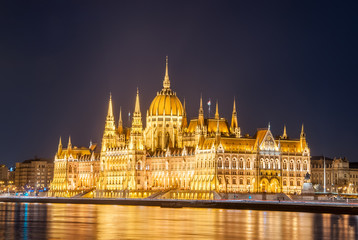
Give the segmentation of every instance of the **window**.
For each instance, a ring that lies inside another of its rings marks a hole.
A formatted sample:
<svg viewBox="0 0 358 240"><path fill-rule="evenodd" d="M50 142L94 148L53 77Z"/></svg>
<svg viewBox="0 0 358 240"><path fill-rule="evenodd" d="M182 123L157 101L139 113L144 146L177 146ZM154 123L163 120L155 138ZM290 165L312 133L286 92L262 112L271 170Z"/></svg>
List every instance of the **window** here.
<svg viewBox="0 0 358 240"><path fill-rule="evenodd" d="M225 168L229 168L230 164L228 160L226 160L225 163Z"/></svg>
<svg viewBox="0 0 358 240"><path fill-rule="evenodd" d="M286 180L284 180L283 183L284 186L288 185L287 184Z"/></svg>
<svg viewBox="0 0 358 240"><path fill-rule="evenodd" d="M250 162L251 161L247 160L246 167L248 169L250 169Z"/></svg>
<svg viewBox="0 0 358 240"><path fill-rule="evenodd" d="M290 162L290 170L294 170L294 163L292 162Z"/></svg>
<svg viewBox="0 0 358 240"><path fill-rule="evenodd" d="M237 182L236 183L236 178L233 178L232 180L232 184L236 184Z"/></svg>
<svg viewBox="0 0 358 240"><path fill-rule="evenodd" d="M307 163L306 160L303 164L303 170L307 170Z"/></svg>
<svg viewBox="0 0 358 240"><path fill-rule="evenodd" d="M239 168L242 169L243 169L243 160L240 160L239 164Z"/></svg>
<svg viewBox="0 0 358 240"><path fill-rule="evenodd" d="M218 163L218 167L221 168L222 168L222 160L219 160Z"/></svg>
<svg viewBox="0 0 358 240"><path fill-rule="evenodd" d="M240 178L240 185L243 185L243 180L244 179Z"/></svg>
<svg viewBox="0 0 358 240"><path fill-rule="evenodd" d="M287 164L285 160L283 163L283 169L286 170L287 168Z"/></svg>
<svg viewBox="0 0 358 240"><path fill-rule="evenodd" d="M137 170L141 170L141 162L138 162L137 165Z"/></svg>
<svg viewBox="0 0 358 240"><path fill-rule="evenodd" d="M234 168L238 167L236 166L236 162L235 159L232 163L232 168L236 169Z"/></svg>
<svg viewBox="0 0 358 240"><path fill-rule="evenodd" d="M250 179L247 179L247 185L250 185Z"/></svg>

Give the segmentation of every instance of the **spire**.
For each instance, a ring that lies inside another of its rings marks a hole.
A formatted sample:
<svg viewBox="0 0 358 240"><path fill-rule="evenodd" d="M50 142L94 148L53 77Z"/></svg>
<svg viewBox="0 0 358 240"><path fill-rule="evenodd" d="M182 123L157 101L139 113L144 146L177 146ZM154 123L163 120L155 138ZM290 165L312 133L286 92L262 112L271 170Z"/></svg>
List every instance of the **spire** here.
<svg viewBox="0 0 358 240"><path fill-rule="evenodd" d="M215 119L219 119L219 115L218 104L218 99L216 102L216 106Z"/></svg>
<svg viewBox="0 0 358 240"><path fill-rule="evenodd" d="M137 87L136 101L135 104L135 108L134 113L140 113L140 108L139 95L139 91Z"/></svg>
<svg viewBox="0 0 358 240"><path fill-rule="evenodd" d="M67 151L72 150L71 136L69 136L68 145L67 150L69 150Z"/></svg>
<svg viewBox="0 0 358 240"><path fill-rule="evenodd" d="M104 151L108 148L112 148L112 147L116 146L117 142L117 137L115 133L116 133L116 128L113 114L112 97L111 92L108 106L108 112L105 123L105 128L103 133L102 144L102 151Z"/></svg>
<svg viewBox="0 0 358 240"><path fill-rule="evenodd" d="M59 155L62 151L62 141L60 136L59 140L58 149L58 153Z"/></svg>
<svg viewBox="0 0 358 240"><path fill-rule="evenodd" d="M202 127L204 124L204 114L202 102L202 96L201 94L200 101L199 115L198 118L199 123Z"/></svg>
<svg viewBox="0 0 358 240"><path fill-rule="evenodd" d="M306 135L304 131L304 124L302 124L301 132L300 136L301 150L302 151L306 148L308 147L306 140Z"/></svg>
<svg viewBox="0 0 358 240"><path fill-rule="evenodd" d="M235 133L235 129L238 129L238 122L237 117L236 106L235 99L234 97L233 108L232 116L230 129L232 133Z"/></svg>
<svg viewBox="0 0 358 240"><path fill-rule="evenodd" d="M285 124L284 126L282 138L283 139L287 139L286 126Z"/></svg>
<svg viewBox="0 0 358 240"><path fill-rule="evenodd" d="M135 109L133 113L132 126L132 130L134 130L134 132L140 131L141 133L142 129L142 124L141 115L140 106L139 95L139 91L137 87L137 91L135 105Z"/></svg>
<svg viewBox="0 0 358 240"><path fill-rule="evenodd" d="M166 89L170 89L170 83L168 71L168 56L166 56L166 66L165 75L163 83L163 88Z"/></svg>
<svg viewBox="0 0 358 240"><path fill-rule="evenodd" d="M270 122L268 122L268 130L270 130Z"/></svg>
<svg viewBox="0 0 358 240"><path fill-rule="evenodd" d="M113 117L113 113L112 100L112 95L110 91L110 96L108 108L108 112L107 117Z"/></svg>
<svg viewBox="0 0 358 240"><path fill-rule="evenodd" d="M132 124L130 135L130 149L139 149L143 150L143 132L141 115L139 97L139 91L137 87L136 101L135 104L135 109L133 113Z"/></svg>
<svg viewBox="0 0 358 240"><path fill-rule="evenodd" d="M123 132L123 126L122 115L121 106L120 109L119 117L118 126L118 131L121 135Z"/></svg>
<svg viewBox="0 0 358 240"><path fill-rule="evenodd" d="M304 131L304 124L302 124L300 137L303 138L305 138L306 135Z"/></svg>

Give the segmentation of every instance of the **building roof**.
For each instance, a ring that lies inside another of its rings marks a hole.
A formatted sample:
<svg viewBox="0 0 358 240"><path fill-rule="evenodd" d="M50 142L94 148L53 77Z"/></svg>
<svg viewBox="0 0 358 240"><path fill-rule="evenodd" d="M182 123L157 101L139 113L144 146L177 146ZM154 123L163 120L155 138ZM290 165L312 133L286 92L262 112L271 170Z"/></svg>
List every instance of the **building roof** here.
<svg viewBox="0 0 358 240"><path fill-rule="evenodd" d="M39 158L35 158L33 159L29 159L22 162L23 163L30 163L38 161L46 161L48 163L53 163L54 160L52 159L45 159Z"/></svg>

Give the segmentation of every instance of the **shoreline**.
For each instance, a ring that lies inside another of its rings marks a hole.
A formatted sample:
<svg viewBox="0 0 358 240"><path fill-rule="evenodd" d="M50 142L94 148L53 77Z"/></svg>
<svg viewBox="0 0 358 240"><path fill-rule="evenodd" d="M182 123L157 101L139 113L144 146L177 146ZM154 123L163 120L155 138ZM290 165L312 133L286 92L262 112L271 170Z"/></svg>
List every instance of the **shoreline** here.
<svg viewBox="0 0 358 240"><path fill-rule="evenodd" d="M307 202L290 201L253 200L186 200L164 199L124 199L120 198L116 199L101 199L79 198L60 198L38 197L0 197L0 202L27 203L51 203L90 204L136 206L147 206L171 208L207 208L226 209L249 210L274 211L299 212L320 213L343 214L358 215L358 203L342 203L320 202L305 201Z"/></svg>

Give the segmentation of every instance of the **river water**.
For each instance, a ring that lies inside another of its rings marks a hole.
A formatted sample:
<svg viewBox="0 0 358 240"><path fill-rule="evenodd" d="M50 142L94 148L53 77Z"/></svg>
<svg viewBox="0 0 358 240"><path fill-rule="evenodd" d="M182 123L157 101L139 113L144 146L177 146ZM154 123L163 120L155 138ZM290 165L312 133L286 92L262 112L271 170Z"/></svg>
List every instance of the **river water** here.
<svg viewBox="0 0 358 240"><path fill-rule="evenodd" d="M0 203L0 239L70 239L75 240L86 239L250 239L254 240L261 239L302 239L306 240L313 239L358 239L358 216L346 215L264 211L179 208L168 208L133 206L74 204L48 204L26 203Z"/></svg>

